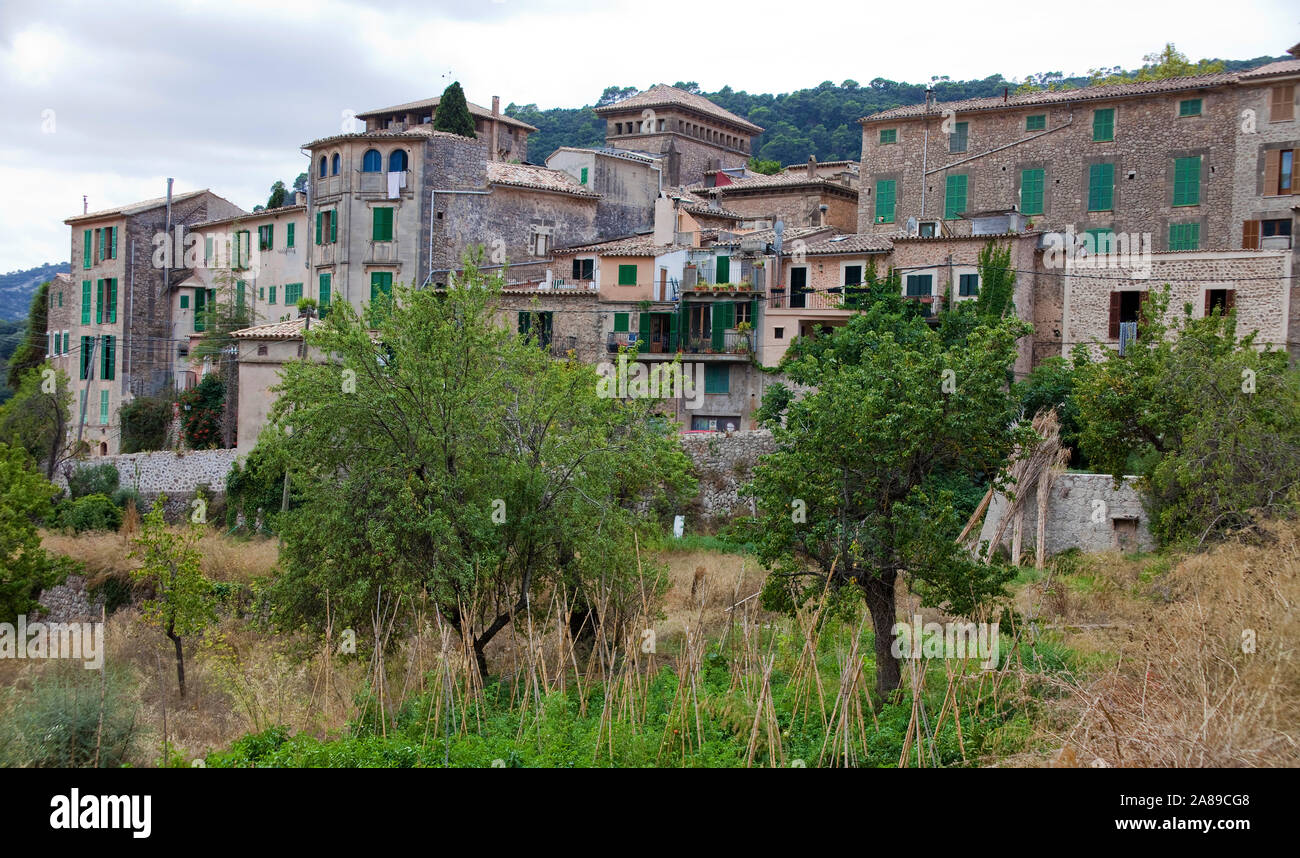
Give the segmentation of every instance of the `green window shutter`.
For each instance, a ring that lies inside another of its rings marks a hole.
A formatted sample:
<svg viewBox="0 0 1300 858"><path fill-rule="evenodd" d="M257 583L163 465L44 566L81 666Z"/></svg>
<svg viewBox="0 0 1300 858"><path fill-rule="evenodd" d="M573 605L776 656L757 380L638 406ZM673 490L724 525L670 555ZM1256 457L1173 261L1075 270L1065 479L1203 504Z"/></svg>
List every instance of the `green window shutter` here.
<svg viewBox="0 0 1300 858"><path fill-rule="evenodd" d="M1201 161L1200 156L1187 157L1175 159L1173 202L1173 206L1187 206L1199 204L1199 196L1201 172Z"/></svg>
<svg viewBox="0 0 1300 858"><path fill-rule="evenodd" d="M82 287L81 325L89 325L91 322L91 293L92 285L90 280L82 280Z"/></svg>
<svg viewBox="0 0 1300 858"><path fill-rule="evenodd" d="M92 338L88 336L80 336L80 345L79 380L88 380L90 362L92 358Z"/></svg>
<svg viewBox="0 0 1300 858"><path fill-rule="evenodd" d="M531 314L526 311L519 311L517 314L517 332L522 336L527 336L531 328Z"/></svg>
<svg viewBox="0 0 1300 858"><path fill-rule="evenodd" d="M109 389L104 389L100 391L100 417L99 421L101 425L106 425L109 421Z"/></svg>
<svg viewBox="0 0 1300 858"><path fill-rule="evenodd" d="M284 286L284 303L286 307L290 307L295 306L302 296L302 283L291 283Z"/></svg>
<svg viewBox="0 0 1300 858"><path fill-rule="evenodd" d="M680 325L679 327L680 316L680 312L673 312L669 314L670 341L669 346L670 350L675 351L679 350L681 346L679 339Z"/></svg>
<svg viewBox="0 0 1300 858"><path fill-rule="evenodd" d="M1089 253L1108 253L1117 249L1113 230L1106 228L1095 228L1085 231L1085 247Z"/></svg>
<svg viewBox="0 0 1300 858"><path fill-rule="evenodd" d="M246 282L243 280L236 280L235 299L235 303L237 308L241 310L244 308L246 295Z"/></svg>
<svg viewBox="0 0 1300 858"><path fill-rule="evenodd" d="M322 273L319 278L318 289L319 296L318 303L323 315L330 305L331 295L331 274L327 273Z"/></svg>
<svg viewBox="0 0 1300 858"><path fill-rule="evenodd" d="M722 353L725 349L725 330L734 325L734 304L730 302L714 304L711 315L712 329L711 345L715 352Z"/></svg>
<svg viewBox="0 0 1300 858"><path fill-rule="evenodd" d="M1202 115L1202 99L1197 98L1195 99L1186 99L1179 102L1179 117L1196 116Z"/></svg>
<svg viewBox="0 0 1300 858"><path fill-rule="evenodd" d="M268 224L266 227L266 249L269 250L273 249L274 235L274 224Z"/></svg>
<svg viewBox="0 0 1300 858"><path fill-rule="evenodd" d="M730 279L729 256L718 256L716 259L716 284L722 284L729 283Z"/></svg>
<svg viewBox="0 0 1300 858"><path fill-rule="evenodd" d="M633 264L620 264L618 268L618 285L622 286L624 285L635 286L637 283L637 265Z"/></svg>
<svg viewBox="0 0 1300 858"><path fill-rule="evenodd" d="M1034 131L1045 130L1046 126L1046 114L1038 114L1036 115L1030 115L1026 117L1026 122L1025 131Z"/></svg>
<svg viewBox="0 0 1300 858"><path fill-rule="evenodd" d="M315 244L320 245L322 242L322 234L323 212L318 211L316 214L315 235Z"/></svg>
<svg viewBox="0 0 1300 858"><path fill-rule="evenodd" d="M337 243L337 230L338 212L337 209L330 212L330 243Z"/></svg>
<svg viewBox="0 0 1300 858"><path fill-rule="evenodd" d="M70 350L70 336L69 332L65 330L62 335L62 354L68 354Z"/></svg>
<svg viewBox="0 0 1300 858"><path fill-rule="evenodd" d="M1115 112L1113 108L1095 110L1093 118L1093 138L1094 142L1112 141L1114 137L1114 126Z"/></svg>
<svg viewBox="0 0 1300 858"><path fill-rule="evenodd" d="M614 326L613 330L616 332L629 332L629 313L614 313Z"/></svg>
<svg viewBox="0 0 1300 858"><path fill-rule="evenodd" d="M92 231L88 229L83 232L83 266L86 270L92 267L91 260L91 253Z"/></svg>
<svg viewBox="0 0 1300 858"><path fill-rule="evenodd" d="M393 207L381 207L373 210L372 241L391 241L393 225Z"/></svg>
<svg viewBox="0 0 1300 858"><path fill-rule="evenodd" d="M1090 165L1089 174L1088 211L1108 211L1113 210L1114 178L1114 165L1110 163Z"/></svg>
<svg viewBox="0 0 1300 858"><path fill-rule="evenodd" d="M883 145L893 144L897 142L897 129L881 129L879 136L879 143Z"/></svg>
<svg viewBox="0 0 1300 858"><path fill-rule="evenodd" d="M383 294L391 297L392 285L392 274L388 272L373 272L371 276L371 301L374 301L378 294Z"/></svg>
<svg viewBox="0 0 1300 858"><path fill-rule="evenodd" d="M118 228L115 226L110 228L111 230L109 251L110 249L110 258L117 259L117 246Z"/></svg>
<svg viewBox="0 0 1300 858"><path fill-rule="evenodd" d="M651 326L651 313L647 312L639 312L639 324L637 348L639 352L648 352L650 345L649 341Z"/></svg>
<svg viewBox="0 0 1300 858"><path fill-rule="evenodd" d="M63 307L63 293L61 289L58 294L58 307L61 308Z"/></svg>
<svg viewBox="0 0 1300 858"><path fill-rule="evenodd" d="M189 309L189 296L183 293L180 297L180 309Z"/></svg>
<svg viewBox="0 0 1300 858"><path fill-rule="evenodd" d="M98 257L101 261L107 258L106 254L107 238L107 228L98 230L99 238Z"/></svg>
<svg viewBox="0 0 1300 858"><path fill-rule="evenodd" d="M105 380L115 380L115 351L116 337L112 335L106 335L103 339L101 367L101 377Z"/></svg>
<svg viewBox="0 0 1300 858"><path fill-rule="evenodd" d="M277 303L276 297L277 287L273 285L268 288L268 304L273 305Z"/></svg>
<svg viewBox="0 0 1300 858"><path fill-rule="evenodd" d="M96 324L103 324L104 281L102 278L96 281L96 289L95 293L96 299L96 309L95 318Z"/></svg>
<svg viewBox="0 0 1300 858"><path fill-rule="evenodd" d="M968 148L968 142L969 122L957 122L952 133L949 137L950 149L950 153L957 153L966 152Z"/></svg>
<svg viewBox="0 0 1300 858"><path fill-rule="evenodd" d="M107 315L109 323L117 323L117 284L118 282L116 278L110 278L106 280L107 298Z"/></svg>
<svg viewBox="0 0 1300 858"><path fill-rule="evenodd" d="M945 185L945 219L955 219L967 210L968 176L964 175L947 175Z"/></svg>
<svg viewBox="0 0 1300 858"><path fill-rule="evenodd" d="M1182 224L1171 224L1169 230L1169 251L1187 251L1199 249L1199 223L1186 223Z"/></svg>
<svg viewBox="0 0 1300 858"><path fill-rule="evenodd" d="M1041 169L1022 170L1021 177L1020 205L1022 214L1043 214L1043 206L1045 171Z"/></svg>
<svg viewBox="0 0 1300 858"><path fill-rule="evenodd" d="M292 248L295 246L295 223L288 223L286 226L286 248Z"/></svg>
<svg viewBox="0 0 1300 858"><path fill-rule="evenodd" d="M896 180L881 180L876 182L875 193L875 224L895 223Z"/></svg>
<svg viewBox="0 0 1300 858"><path fill-rule="evenodd" d="M978 290L979 274L961 274L959 277L959 296L965 297L978 295Z"/></svg>
<svg viewBox="0 0 1300 858"><path fill-rule="evenodd" d="M705 366L705 394L729 394L729 383L730 367L724 363L712 363Z"/></svg>
<svg viewBox="0 0 1300 858"><path fill-rule="evenodd" d="M580 172L581 177L580 179L580 183L585 186L588 182L588 176L589 168L583 167Z"/></svg>
<svg viewBox="0 0 1300 858"><path fill-rule="evenodd" d="M205 329L205 322L204 315L206 307L206 290L202 289L195 289L194 318L194 332L203 332Z"/></svg>

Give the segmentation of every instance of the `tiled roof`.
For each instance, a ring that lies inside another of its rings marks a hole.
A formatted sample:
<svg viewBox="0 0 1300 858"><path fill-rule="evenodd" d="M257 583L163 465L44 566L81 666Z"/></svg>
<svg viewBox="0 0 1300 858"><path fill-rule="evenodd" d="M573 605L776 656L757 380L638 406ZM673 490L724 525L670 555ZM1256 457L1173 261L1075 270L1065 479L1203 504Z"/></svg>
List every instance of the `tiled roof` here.
<svg viewBox="0 0 1300 858"><path fill-rule="evenodd" d="M437 138L465 141L474 139L454 134L434 130L431 125L420 125L405 129L381 130L376 131L341 133L303 144L301 148L313 148L345 140L362 139L370 139L379 140Z"/></svg>
<svg viewBox="0 0 1300 858"><path fill-rule="evenodd" d="M564 146L556 148L556 152L562 151L582 153L592 153L607 157L618 158L637 162L650 163L662 159L662 155L658 155L611 147L573 147Z"/></svg>
<svg viewBox="0 0 1300 858"><path fill-rule="evenodd" d="M436 109L440 102L442 96L437 96L390 107L372 110L355 115L360 119L391 114L409 112L431 108ZM515 118L507 116L503 113L494 117L490 109L481 106L467 101L467 106L471 115L485 119L497 119L503 123L526 129L531 132L536 132L537 128Z"/></svg>
<svg viewBox="0 0 1300 858"><path fill-rule="evenodd" d="M723 194L736 191L787 188L803 186L820 185L857 195L857 190L833 178L820 176L810 177L804 173L784 173L768 176L762 175L751 178L734 180L731 184L723 185L713 188L695 188L696 191L705 191Z"/></svg>
<svg viewBox="0 0 1300 858"><path fill-rule="evenodd" d="M656 256L687 248L677 244L656 245L652 236L636 236L608 241L556 249L555 254L593 254L599 256Z"/></svg>
<svg viewBox="0 0 1300 858"><path fill-rule="evenodd" d="M783 246L788 246L789 242L820 233L834 233L833 227L827 226L812 226L808 227L786 227L783 232ZM740 234L737 238L717 241L721 245L739 245L742 240L757 239L771 243L775 243L775 232L774 228L769 228Z"/></svg>
<svg viewBox="0 0 1300 858"><path fill-rule="evenodd" d="M600 195L588 189L573 179L568 173L544 167L495 161L487 161L487 181L491 184L519 187L597 199Z"/></svg>
<svg viewBox="0 0 1300 858"><path fill-rule="evenodd" d="M67 217L64 224L110 216L127 216L158 208L166 205L168 199L164 196L103 210ZM206 189L172 195L172 205L197 197L202 194L210 192Z"/></svg>
<svg viewBox="0 0 1300 858"><path fill-rule="evenodd" d="M598 115L604 115L657 107L681 107L691 109L757 134L762 132L763 128L724 109L703 96L663 84L659 84L616 103L595 108L594 112Z"/></svg>
<svg viewBox="0 0 1300 858"><path fill-rule="evenodd" d="M265 217L277 217L281 215L299 211L305 212L306 204L295 204L257 211L246 214L200 222L186 228L192 231L207 226L261 219Z"/></svg>
<svg viewBox="0 0 1300 858"><path fill-rule="evenodd" d="M809 255L824 255L887 252L893 249L893 239L897 234L858 234L839 235L831 239L804 246L803 252Z"/></svg>
<svg viewBox="0 0 1300 858"><path fill-rule="evenodd" d="M243 339L292 339L301 338L306 319L300 317L292 320L259 325L231 332L230 336Z"/></svg>
<svg viewBox="0 0 1300 858"><path fill-rule="evenodd" d="M692 214L740 220L745 218L745 215L720 207L710 207L709 202L684 186L672 186L664 189L664 193L670 198L680 199L682 210Z"/></svg>
<svg viewBox="0 0 1300 858"><path fill-rule="evenodd" d="M1238 73L1222 72L1195 76L1136 82L1124 84L1091 86L1078 89L1033 92L1011 95L1005 99L1000 96L967 99L958 101L934 103L930 107L930 114L937 116L948 110L959 112L1018 108L1039 105L1063 104L1080 101L1105 100L1165 92L1200 89L1235 83L1238 79ZM924 104L895 107L860 119L862 123L921 117L927 112Z"/></svg>
<svg viewBox="0 0 1300 858"><path fill-rule="evenodd" d="M830 161L816 161L815 167L842 166L857 166L858 162L850 160L834 160ZM784 171L791 171L801 169L805 169L809 165L805 162L783 166Z"/></svg>
<svg viewBox="0 0 1300 858"><path fill-rule="evenodd" d="M1242 80L1247 80L1277 75L1300 74L1300 59L1292 59L1271 63L1249 71L1240 72L1239 75Z"/></svg>

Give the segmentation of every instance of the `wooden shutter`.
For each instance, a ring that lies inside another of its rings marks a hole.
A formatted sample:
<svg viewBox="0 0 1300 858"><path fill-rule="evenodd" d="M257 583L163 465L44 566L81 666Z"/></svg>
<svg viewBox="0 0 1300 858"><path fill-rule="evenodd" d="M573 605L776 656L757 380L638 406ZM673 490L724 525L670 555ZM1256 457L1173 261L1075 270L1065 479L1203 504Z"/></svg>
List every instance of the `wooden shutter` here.
<svg viewBox="0 0 1300 858"><path fill-rule="evenodd" d="M1272 89L1272 97L1270 109L1270 121L1294 120L1294 84L1278 85Z"/></svg>
<svg viewBox="0 0 1300 858"><path fill-rule="evenodd" d="M320 245L322 240L322 228L323 212L318 211L316 214L315 237L315 244Z"/></svg>
<svg viewBox="0 0 1300 858"><path fill-rule="evenodd" d="M99 261L107 258L106 254L107 236L107 228L99 229L98 256Z"/></svg>
<svg viewBox="0 0 1300 858"><path fill-rule="evenodd" d="M117 323L116 305L117 301L117 278L110 278L106 281L108 293L107 299L108 309L108 319L109 323Z"/></svg>
<svg viewBox="0 0 1300 858"><path fill-rule="evenodd" d="M103 278L96 281L96 307L95 318L96 324L103 324L104 281Z"/></svg>
<svg viewBox="0 0 1300 858"><path fill-rule="evenodd" d="M1296 163L1300 155L1300 150L1292 150L1292 161L1290 181L1291 195L1300 194L1300 168L1300 163Z"/></svg>
<svg viewBox="0 0 1300 858"><path fill-rule="evenodd" d="M1280 150L1274 149L1265 151L1265 162L1262 195L1266 196L1277 195L1280 187Z"/></svg>
<svg viewBox="0 0 1300 858"><path fill-rule="evenodd" d="M1225 314L1235 308L1235 288L1226 290L1224 309Z"/></svg>
<svg viewBox="0 0 1300 858"><path fill-rule="evenodd" d="M1110 294L1109 317L1109 328L1108 337L1113 340L1119 338L1120 320L1121 292L1114 291Z"/></svg>
<svg viewBox="0 0 1300 858"><path fill-rule="evenodd" d="M337 243L337 210L330 211L330 243Z"/></svg>
<svg viewBox="0 0 1300 858"><path fill-rule="evenodd" d="M108 228L110 229L109 247L110 258L117 259L117 241L118 231L116 226Z"/></svg>
<svg viewBox="0 0 1300 858"><path fill-rule="evenodd" d="M82 280L82 287L81 325L89 325L91 318L91 280Z"/></svg>
<svg viewBox="0 0 1300 858"><path fill-rule="evenodd" d="M1248 220L1243 222L1243 232L1242 249L1260 249L1260 240L1261 222L1258 220Z"/></svg>
<svg viewBox="0 0 1300 858"><path fill-rule="evenodd" d="M643 311L639 313L639 330L637 347L639 352L649 352L649 342L651 322L651 313Z"/></svg>
<svg viewBox="0 0 1300 858"><path fill-rule="evenodd" d="M614 325L613 330L616 332L629 332L629 313L614 313Z"/></svg>
<svg viewBox="0 0 1300 858"><path fill-rule="evenodd" d="M716 260L716 284L722 284L730 282L729 263L729 257L725 256L718 256Z"/></svg>
<svg viewBox="0 0 1300 858"><path fill-rule="evenodd" d="M319 298L318 303L323 316L325 311L329 308L331 297L331 275L328 273L322 273L319 278Z"/></svg>
<svg viewBox="0 0 1300 858"><path fill-rule="evenodd" d="M91 253L92 231L88 229L83 232L83 267L87 269L91 268Z"/></svg>

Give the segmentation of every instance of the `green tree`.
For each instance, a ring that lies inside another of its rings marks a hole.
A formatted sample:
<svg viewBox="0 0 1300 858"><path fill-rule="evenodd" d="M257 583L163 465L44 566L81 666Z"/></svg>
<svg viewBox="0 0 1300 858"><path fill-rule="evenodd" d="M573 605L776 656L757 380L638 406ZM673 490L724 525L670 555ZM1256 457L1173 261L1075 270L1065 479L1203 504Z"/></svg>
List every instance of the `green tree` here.
<svg viewBox="0 0 1300 858"><path fill-rule="evenodd" d="M1236 312L1196 318L1189 303L1178 314L1168 313L1168 288L1149 295L1139 317L1137 342L1123 357L1109 351L1103 359L1087 363L1081 349L1073 393L1079 412L1081 445L1093 466L1116 477L1134 473L1151 504L1152 532L1161 542L1199 541L1251 523L1261 516L1293 510L1300 478L1300 374L1289 368L1285 351L1262 349L1253 331L1238 339Z"/></svg>
<svg viewBox="0 0 1300 858"><path fill-rule="evenodd" d="M1217 73L1226 70L1224 61L1203 59L1193 63L1170 42L1157 52L1146 54L1143 58L1145 65L1135 72L1125 72L1118 68L1092 70L1090 85L1109 85Z"/></svg>
<svg viewBox="0 0 1300 858"><path fill-rule="evenodd" d="M70 410L73 397L68 377L64 372L45 365L41 371L30 371L23 374L16 394L0 407L0 441L24 449L34 460L45 462L46 478L52 479L58 468L74 456L73 441L69 438Z"/></svg>
<svg viewBox="0 0 1300 858"><path fill-rule="evenodd" d="M33 295L27 319L25 338L9 359L7 385L12 390L17 390L20 386L23 375L44 363L48 349L47 333L50 281L46 281L39 286Z"/></svg>
<svg viewBox="0 0 1300 858"><path fill-rule="evenodd" d="M987 318L999 318L1014 313L1014 292L1016 273L1011 262L1011 249L1009 244L990 242L980 249L977 259L979 278L979 293L975 303L977 314Z"/></svg>
<svg viewBox="0 0 1300 858"><path fill-rule="evenodd" d="M181 394L180 399L182 427L187 442L193 449L208 449L220 446L222 420L225 404L225 386L218 373L208 373L197 385Z"/></svg>
<svg viewBox="0 0 1300 858"><path fill-rule="evenodd" d="M59 490L34 470L32 461L22 449L0 442L0 621L12 622L19 614L28 613L37 606L37 598L41 591L59 582L74 566L67 558L53 556L42 548L37 524L51 515L51 499Z"/></svg>
<svg viewBox="0 0 1300 858"><path fill-rule="evenodd" d="M1006 374L1016 355L1015 341L1029 329L1015 318L990 319L971 330L965 346L951 346L898 300L884 297L829 336L818 337L781 365L791 380L810 389L802 398L784 397L788 405L779 419L768 419L778 448L759 464L751 488L759 509L752 531L762 559L773 569L765 589L764 603L773 609L821 592L826 586L864 597L875 635L876 691L880 703L900 684L901 669L892 651L899 576L928 603L957 614L970 614L1001 592L1009 571L976 562L954 542L964 521L955 492L965 476L987 483L1028 430L1016 422L1017 407L1005 388Z"/></svg>
<svg viewBox="0 0 1300 858"><path fill-rule="evenodd" d="M752 172L767 175L775 175L781 172L783 168L781 162L773 160L763 160L756 157L751 157L747 165L748 169Z"/></svg>
<svg viewBox="0 0 1300 858"><path fill-rule="evenodd" d="M271 187L269 196L266 205L266 209L272 209L281 207L285 205L288 192L284 182L277 180Z"/></svg>
<svg viewBox="0 0 1300 858"><path fill-rule="evenodd" d="M649 419L654 399L621 400L603 394L596 369L573 360L557 360L532 341L497 323L500 279L485 280L470 261L455 289L414 291L400 286L376 332L344 301L305 335L311 348L332 361L288 363L271 425L258 442L281 449L302 506L280 519L285 570L271 592L281 623L323 626L327 593L337 623L366 625L380 595L429 600L473 647L481 673L488 673L485 646L541 594L564 589L573 602L594 606L598 589L617 602L637 590L634 536L659 529L639 504L664 504L671 492L686 497L693 489L685 456L667 426Z"/></svg>
<svg viewBox="0 0 1300 858"><path fill-rule="evenodd" d="M199 524L192 524L182 531L169 528L164 519L165 496L160 496L143 519L141 533L133 542L132 558L140 560L140 566L132 572L132 578L138 584L152 589L154 596L142 603L143 619L162 630L174 647L179 692L183 699L186 693L183 645L183 637L201 633L216 617L211 597L212 585L201 573L201 553L196 546L202 530Z"/></svg>
<svg viewBox="0 0 1300 858"><path fill-rule="evenodd" d="M453 82L444 91L438 104L433 121L434 130L455 134L470 138L476 138L475 123L469 111L464 93L459 82Z"/></svg>

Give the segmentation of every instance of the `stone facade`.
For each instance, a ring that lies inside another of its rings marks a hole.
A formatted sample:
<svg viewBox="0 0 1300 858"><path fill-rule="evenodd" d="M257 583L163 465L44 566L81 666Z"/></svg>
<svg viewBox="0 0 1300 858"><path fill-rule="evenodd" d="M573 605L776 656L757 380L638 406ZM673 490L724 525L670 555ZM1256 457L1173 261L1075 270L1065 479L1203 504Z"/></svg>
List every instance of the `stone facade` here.
<svg viewBox="0 0 1300 858"><path fill-rule="evenodd" d="M94 464L108 463L114 465L119 473L121 487L135 489L147 502L161 494L167 494L171 499L190 496L201 486L207 486L213 494L224 493L225 481L231 466L240 454L236 449L210 449L186 452L158 451L143 453L113 455L99 459ZM62 473L56 473L54 483L66 488L66 479Z"/></svg>
<svg viewBox="0 0 1300 858"><path fill-rule="evenodd" d="M751 500L740 496L740 488L752 478L753 470L760 458L776 449L770 432L764 430L727 433L721 432L704 432L682 435L681 442L684 450L692 460L699 483L699 492L696 513L704 523L718 523L736 516L753 515L754 509Z"/></svg>
<svg viewBox="0 0 1300 858"><path fill-rule="evenodd" d="M1073 548L1086 552L1102 552L1114 550L1149 551L1156 547L1149 529L1149 516L1134 485L1135 478L1127 477L1117 488L1109 475L1099 474L1067 473L1059 475L1052 485L1047 509L1046 552L1048 556ZM1022 554L1035 551L1037 526L1037 487L1029 487L1026 491L1022 532ZM991 503L979 538L981 543L991 542L1010 502L1005 495L997 495ZM1010 523L1004 532L1001 545L1009 551L1014 537L1014 523Z"/></svg>
<svg viewBox="0 0 1300 858"><path fill-rule="evenodd" d="M598 236L617 237L653 230L655 205L663 183L662 160L626 152L560 147L546 160L547 167L565 172L577 181L600 195L596 205L595 231Z"/></svg>

